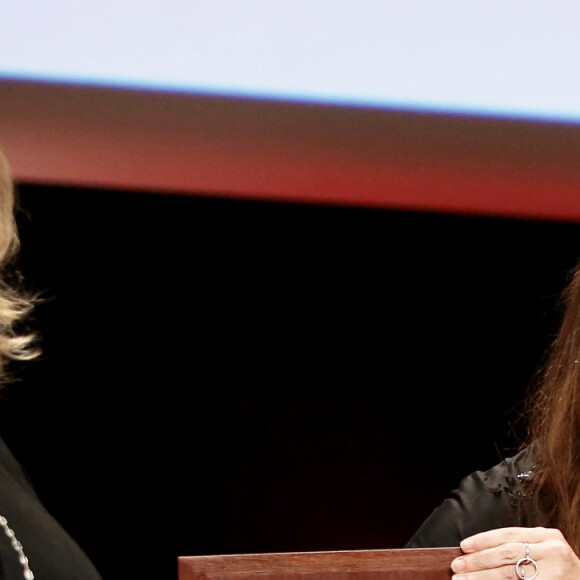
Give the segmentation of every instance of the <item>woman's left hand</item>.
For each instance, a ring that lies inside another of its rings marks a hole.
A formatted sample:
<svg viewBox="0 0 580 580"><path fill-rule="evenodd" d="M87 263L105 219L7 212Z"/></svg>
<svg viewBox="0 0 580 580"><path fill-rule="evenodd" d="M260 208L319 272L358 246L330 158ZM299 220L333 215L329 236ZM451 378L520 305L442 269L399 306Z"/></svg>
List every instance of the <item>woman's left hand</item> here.
<svg viewBox="0 0 580 580"><path fill-rule="evenodd" d="M496 529L475 535L463 540L460 545L464 554L453 561L451 567L454 573L453 580L531 580L537 571L537 580L580 580L580 560L559 530L539 527L533 528L508 527ZM520 567L518 575L516 564L527 556L534 561ZM526 545L530 551L526 553Z"/></svg>

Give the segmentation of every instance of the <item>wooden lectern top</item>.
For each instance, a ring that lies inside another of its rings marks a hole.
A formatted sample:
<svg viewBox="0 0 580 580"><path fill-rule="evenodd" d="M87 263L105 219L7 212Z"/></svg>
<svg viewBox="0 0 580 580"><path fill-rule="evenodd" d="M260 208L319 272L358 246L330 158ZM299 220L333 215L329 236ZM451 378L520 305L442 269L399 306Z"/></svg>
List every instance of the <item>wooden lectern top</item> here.
<svg viewBox="0 0 580 580"><path fill-rule="evenodd" d="M216 580L257 578L263 580L449 580L451 576L450 564L453 559L461 553L459 548L430 548L424 549L367 550L361 551L309 552L202 556L179 557L179 580Z"/></svg>

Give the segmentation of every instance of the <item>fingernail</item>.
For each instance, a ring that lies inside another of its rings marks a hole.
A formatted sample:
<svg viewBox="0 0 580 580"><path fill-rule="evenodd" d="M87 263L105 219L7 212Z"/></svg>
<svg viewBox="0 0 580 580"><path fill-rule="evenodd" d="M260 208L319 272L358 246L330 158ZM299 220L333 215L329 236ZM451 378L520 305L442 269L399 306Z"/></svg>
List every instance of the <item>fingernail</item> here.
<svg viewBox="0 0 580 580"><path fill-rule="evenodd" d="M457 558L452 562L451 567L454 573L455 572L460 572L465 569L465 563L461 558Z"/></svg>
<svg viewBox="0 0 580 580"><path fill-rule="evenodd" d="M466 580L466 576L460 575L453 575L452 578L452 580Z"/></svg>
<svg viewBox="0 0 580 580"><path fill-rule="evenodd" d="M465 552L470 552L473 548L474 544L473 540L469 539L464 539L460 544L461 549Z"/></svg>

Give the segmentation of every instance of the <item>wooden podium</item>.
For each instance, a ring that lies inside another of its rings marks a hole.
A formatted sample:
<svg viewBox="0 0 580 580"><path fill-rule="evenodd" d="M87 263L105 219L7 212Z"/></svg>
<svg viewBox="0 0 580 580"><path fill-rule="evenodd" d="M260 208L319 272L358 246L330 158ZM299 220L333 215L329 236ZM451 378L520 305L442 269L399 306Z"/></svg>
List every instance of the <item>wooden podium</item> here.
<svg viewBox="0 0 580 580"><path fill-rule="evenodd" d="M179 580L217 580L257 578L263 580L449 580L452 574L450 568L451 561L460 553L459 548L431 548L427 549L408 549L352 551L280 553L179 557Z"/></svg>

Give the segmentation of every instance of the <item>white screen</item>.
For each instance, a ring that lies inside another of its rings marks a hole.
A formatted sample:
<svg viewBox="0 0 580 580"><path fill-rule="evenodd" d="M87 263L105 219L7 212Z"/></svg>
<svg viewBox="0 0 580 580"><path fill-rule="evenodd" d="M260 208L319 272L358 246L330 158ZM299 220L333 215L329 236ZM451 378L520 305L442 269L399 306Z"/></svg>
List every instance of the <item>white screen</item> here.
<svg viewBox="0 0 580 580"><path fill-rule="evenodd" d="M578 39L580 3L574 1L504 0L200 0L65 0L56 1L20 0L3 6L0 42L0 76L7 78L68 82L186 92L400 108L572 121L580 121L580 43Z"/></svg>

